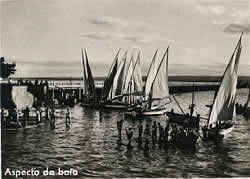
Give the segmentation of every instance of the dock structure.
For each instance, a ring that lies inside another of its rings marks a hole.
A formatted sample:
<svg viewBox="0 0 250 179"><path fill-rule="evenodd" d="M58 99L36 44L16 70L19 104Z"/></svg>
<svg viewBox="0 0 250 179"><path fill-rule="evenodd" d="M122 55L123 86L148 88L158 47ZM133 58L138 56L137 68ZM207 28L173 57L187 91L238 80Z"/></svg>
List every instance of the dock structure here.
<svg viewBox="0 0 250 179"><path fill-rule="evenodd" d="M68 95L73 95L76 101L81 101L83 96L83 82L82 78L78 77L58 77L54 78L48 77L32 78L14 78L2 79L0 80L1 88L1 93L2 99L11 99L11 86L22 85L26 85L30 86L29 90L33 93L35 97L39 98L41 95L45 95L49 96L54 99L64 99ZM169 76L169 88L171 94L175 93L192 92L193 90L198 91L202 91L215 90L218 88L221 77L219 76ZM97 100L100 99L101 94L104 83L105 77L94 77L95 83L97 96ZM238 88L243 88L247 87L250 83L250 77L240 76L238 82ZM143 82L145 82L145 77L143 77ZM193 84L195 84L195 88L193 88ZM40 94L36 94L38 90ZM10 103L7 100L6 103Z"/></svg>

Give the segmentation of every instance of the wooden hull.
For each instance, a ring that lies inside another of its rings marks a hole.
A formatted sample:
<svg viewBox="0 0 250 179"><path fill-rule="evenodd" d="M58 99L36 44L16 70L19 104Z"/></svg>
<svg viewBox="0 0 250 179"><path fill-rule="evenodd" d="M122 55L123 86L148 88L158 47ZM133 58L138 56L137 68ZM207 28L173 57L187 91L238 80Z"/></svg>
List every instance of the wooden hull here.
<svg viewBox="0 0 250 179"><path fill-rule="evenodd" d="M227 124L224 124L218 128L212 128L207 130L207 132L203 132L203 136L204 140L219 140L223 139L223 138L228 136L232 131L234 127L233 124L229 123L225 123Z"/></svg>
<svg viewBox="0 0 250 179"><path fill-rule="evenodd" d="M200 120L196 117L192 116L191 119L189 116L189 120L187 120L188 116L183 114L174 113L170 112L168 112L166 113L169 118L170 122L176 123L183 126L187 125L189 127L195 128L199 128L199 124Z"/></svg>
<svg viewBox="0 0 250 179"><path fill-rule="evenodd" d="M137 107L138 108L132 108L127 110L125 113L126 116L133 116L131 117L140 116L155 116L164 115L167 111L167 109L165 108L161 108L148 111L142 111L141 108Z"/></svg>
<svg viewBox="0 0 250 179"><path fill-rule="evenodd" d="M141 113L142 116L149 116L160 115L164 115L167 111L167 109L160 109L158 110L146 111Z"/></svg>
<svg viewBox="0 0 250 179"><path fill-rule="evenodd" d="M108 104L104 105L104 108L109 109L122 109L126 110L127 108L127 106L126 105L118 104Z"/></svg>
<svg viewBox="0 0 250 179"><path fill-rule="evenodd" d="M234 128L233 124L232 126L227 128L221 129L219 130L219 134L224 136L225 137L226 137L231 133Z"/></svg>

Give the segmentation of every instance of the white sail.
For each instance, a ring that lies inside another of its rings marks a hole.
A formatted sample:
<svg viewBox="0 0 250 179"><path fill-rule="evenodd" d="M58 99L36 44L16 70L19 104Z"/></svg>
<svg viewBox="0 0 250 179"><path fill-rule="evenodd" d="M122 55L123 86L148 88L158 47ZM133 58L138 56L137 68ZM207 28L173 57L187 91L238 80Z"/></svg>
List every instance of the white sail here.
<svg viewBox="0 0 250 179"><path fill-rule="evenodd" d="M129 85L130 81L131 77L132 77L134 65L134 61L133 54L132 55L128 66L126 75L125 80L123 86L123 94L126 94L128 90L130 83Z"/></svg>
<svg viewBox="0 0 250 179"><path fill-rule="evenodd" d="M155 78L153 82L151 94L151 101L152 99L151 109L154 109L162 107L169 103L169 97L168 78L168 49L167 49L160 64L156 74Z"/></svg>
<svg viewBox="0 0 250 179"><path fill-rule="evenodd" d="M111 99L111 94L114 78L117 72L118 61L118 57L120 50L121 49L119 49L114 59L110 69L108 73L107 78L105 79L103 88L102 93L102 101L106 101Z"/></svg>
<svg viewBox="0 0 250 179"><path fill-rule="evenodd" d="M121 95L122 91L122 86L124 85L122 85L125 78L125 67L127 55L127 50L122 59L122 60L119 65L118 68L116 75L115 75L112 87L110 91L110 96L109 94L110 99L112 99L116 96Z"/></svg>
<svg viewBox="0 0 250 179"><path fill-rule="evenodd" d="M131 93L133 94L132 98L133 96L133 103L137 104L142 101L143 96L142 95L143 87L142 76L140 62L140 50L138 53L137 59L134 66L132 79L130 80L133 80L134 84L133 85L133 91Z"/></svg>
<svg viewBox="0 0 250 179"><path fill-rule="evenodd" d="M157 72L158 64L156 60L156 58L158 50L157 49L153 57L150 67L148 71L147 77L145 85L145 100L148 100L149 94L150 93L153 81Z"/></svg>
<svg viewBox="0 0 250 179"><path fill-rule="evenodd" d="M83 50L81 49L82 60L82 64L83 68L82 67L83 71L83 94L86 96L88 96L87 84L87 80L88 76L87 78L86 65L86 61L83 54Z"/></svg>
<svg viewBox="0 0 250 179"><path fill-rule="evenodd" d="M143 88L142 75L141 71L140 58L140 53L139 51L136 62L134 69L133 75L135 84L135 88L136 92L142 92Z"/></svg>
<svg viewBox="0 0 250 179"><path fill-rule="evenodd" d="M209 128L215 127L217 122L217 121L221 121L232 120L233 118L235 104L236 90L237 81L238 75L238 70L239 60L241 52L241 37L240 39L233 54L227 67L224 73L219 89L215 98L214 101L211 111L208 124Z"/></svg>

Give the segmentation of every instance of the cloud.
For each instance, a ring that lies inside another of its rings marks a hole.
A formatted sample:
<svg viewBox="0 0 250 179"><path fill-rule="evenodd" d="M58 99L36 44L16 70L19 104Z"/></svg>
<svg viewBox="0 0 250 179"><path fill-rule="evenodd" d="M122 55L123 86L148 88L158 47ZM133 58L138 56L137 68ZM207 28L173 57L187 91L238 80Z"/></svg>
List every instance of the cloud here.
<svg viewBox="0 0 250 179"><path fill-rule="evenodd" d="M139 42L143 43L148 41L142 36L135 35L129 34L113 34L112 37L118 39L120 39L132 42Z"/></svg>
<svg viewBox="0 0 250 179"><path fill-rule="evenodd" d="M249 25L250 24L243 24L233 23L229 25L224 28L224 32L232 33L236 33L243 32L248 33L250 32Z"/></svg>
<svg viewBox="0 0 250 179"><path fill-rule="evenodd" d="M110 35L103 33L91 33L93 34L89 34L83 35L86 37L90 39L100 40L104 40L109 38L110 36Z"/></svg>
<svg viewBox="0 0 250 179"><path fill-rule="evenodd" d="M200 14L210 19L211 23L217 25L222 25L235 23L239 23L244 24L248 22L249 18L249 13L248 2L247 0L239 1L240 2L234 1L223 1L225 0L217 1L213 1L209 0L211 1L204 1L199 3L195 6L195 10Z"/></svg>
<svg viewBox="0 0 250 179"><path fill-rule="evenodd" d="M144 43L148 41L149 40L147 40L142 36L140 36L128 34L114 33L110 34L103 32L99 32L95 33L86 34L82 35L90 39L99 40L105 40L109 39L118 40L125 40L130 42L134 42L135 44L135 42Z"/></svg>
<svg viewBox="0 0 250 179"><path fill-rule="evenodd" d="M99 17L88 19L88 22L91 24L103 26L127 26L128 24L128 22L126 20L118 18L113 17L109 17L105 16L103 17Z"/></svg>
<svg viewBox="0 0 250 179"><path fill-rule="evenodd" d="M209 5L206 6L202 5L198 5L197 7L196 5L196 10L201 14L207 16L219 16L225 13L226 12L226 8L224 6L216 5L211 5L207 6Z"/></svg>
<svg viewBox="0 0 250 179"><path fill-rule="evenodd" d="M99 19L101 18L97 19L89 19L88 22L92 24L99 25L112 25L112 23L104 19Z"/></svg>

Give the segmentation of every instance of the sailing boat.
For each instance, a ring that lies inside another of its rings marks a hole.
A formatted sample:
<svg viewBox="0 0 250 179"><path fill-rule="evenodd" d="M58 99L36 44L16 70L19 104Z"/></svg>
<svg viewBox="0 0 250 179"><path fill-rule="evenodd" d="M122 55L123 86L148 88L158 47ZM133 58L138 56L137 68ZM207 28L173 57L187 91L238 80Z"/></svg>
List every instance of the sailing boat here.
<svg viewBox="0 0 250 179"><path fill-rule="evenodd" d="M130 78L129 85L127 89L126 89L129 96L129 101L128 106L131 107L135 106L140 103L141 103L143 96L143 89L142 76L140 62L140 52L139 50L138 54L136 62L135 62L131 77Z"/></svg>
<svg viewBox="0 0 250 179"><path fill-rule="evenodd" d="M97 97L96 92L95 85L93 77L88 60L87 52L85 48L83 55L83 50L81 50L82 55L83 71L83 93L82 106L95 106L97 101Z"/></svg>
<svg viewBox="0 0 250 179"><path fill-rule="evenodd" d="M217 93L214 99L209 118L206 125L202 128L203 132L203 136L205 140L210 139L220 139L222 138L232 131L233 127L233 118L235 114L235 106L236 90L238 74L238 69L240 56L242 47L241 45L242 33L234 51L232 55L229 63L225 71L221 82Z"/></svg>
<svg viewBox="0 0 250 179"><path fill-rule="evenodd" d="M108 74L104 82L104 84L101 97L100 106L103 107L108 100L109 92L112 86L114 79L115 76L117 72L118 62L118 57L120 50L121 49L119 49L113 61Z"/></svg>
<svg viewBox="0 0 250 179"><path fill-rule="evenodd" d="M126 51L122 59L122 60L119 65L116 73L114 77L112 85L109 91L109 96L108 94L107 100L104 106L106 108L113 108L120 109L127 108L127 107L124 103L123 104L121 99L122 94L123 86L125 79L125 68L127 55L127 51Z"/></svg>
<svg viewBox="0 0 250 179"><path fill-rule="evenodd" d="M133 53L132 53L130 61L128 65L127 72L126 71L126 76L123 86L123 90L122 95L123 93L123 99L122 99L125 104L130 105L132 97L130 93L131 91L134 87L134 81L132 80L133 76L134 62L134 60Z"/></svg>
<svg viewBox="0 0 250 179"><path fill-rule="evenodd" d="M128 78L127 86L124 90L123 96L124 96L123 100L126 102L128 107L126 112L125 113L126 116L132 116L136 115L136 111L140 111L141 109L141 105L140 105L143 99L143 86L141 70L140 61L140 52L139 50L138 55L135 63L132 67L133 61L131 61L129 68L131 65L132 72L129 80ZM129 71L131 72L131 70L127 70ZM129 76L128 74L127 78ZM126 73L129 74L130 74L130 73Z"/></svg>
<svg viewBox="0 0 250 179"><path fill-rule="evenodd" d="M157 50L153 58L147 77L145 88L145 100L142 105L141 115L161 115L167 112L166 107L166 105L171 102L170 101L169 95L168 80L168 49L170 48L167 48L166 52L165 52L163 57L159 64L158 64L156 60Z"/></svg>

